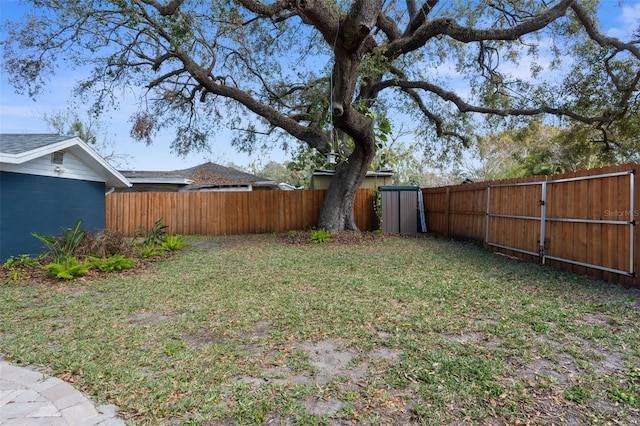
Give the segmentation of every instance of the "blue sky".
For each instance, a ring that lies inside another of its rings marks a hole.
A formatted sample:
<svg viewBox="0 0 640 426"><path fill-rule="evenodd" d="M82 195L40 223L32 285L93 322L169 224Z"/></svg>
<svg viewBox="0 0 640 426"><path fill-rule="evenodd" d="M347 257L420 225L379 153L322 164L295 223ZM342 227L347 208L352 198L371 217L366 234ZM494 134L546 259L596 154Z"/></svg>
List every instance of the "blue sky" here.
<svg viewBox="0 0 640 426"><path fill-rule="evenodd" d="M162 135L156 138L153 145L148 147L144 143L134 142L129 135L130 124L128 119L135 108L135 97L124 94L121 98L121 108L102 118L101 123L105 131L105 139L114 143L110 149L121 155L120 164L115 165L122 169L145 170L170 170L186 168L208 161L224 164L231 162L246 167L252 163L265 164L270 160L282 162L288 159L287 155L278 149L268 154L261 153L251 157L246 154L236 152L229 144L229 137L224 135L211 142L211 152L195 153L183 158L170 152L171 134ZM0 133L46 133L51 131L42 116L66 111L72 100L69 95L74 85L73 71L65 70L55 77L41 96L35 102L27 96L16 94L4 74L0 75ZM637 28L640 17L640 0L621 0L622 7L618 7L619 0L601 0L600 19L608 35L628 40L633 30ZM0 20L19 18L25 10L24 6L17 0L0 0ZM84 112L79 110L79 116L84 118Z"/></svg>

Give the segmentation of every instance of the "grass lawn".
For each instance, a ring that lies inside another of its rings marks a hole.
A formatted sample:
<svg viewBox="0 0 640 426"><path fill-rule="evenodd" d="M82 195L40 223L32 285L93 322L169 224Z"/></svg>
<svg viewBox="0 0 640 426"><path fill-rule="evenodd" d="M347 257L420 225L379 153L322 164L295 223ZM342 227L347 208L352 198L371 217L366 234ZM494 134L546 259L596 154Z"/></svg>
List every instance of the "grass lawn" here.
<svg viewBox="0 0 640 426"><path fill-rule="evenodd" d="M108 279L81 279L60 283L0 282L0 354L18 364L45 366L51 374L69 381L101 403L115 403L130 424L407 424L640 424L640 292L499 256L470 245L432 238L387 238L355 244L286 244L286 237L270 235L189 239L186 249L136 274L116 274Z"/></svg>

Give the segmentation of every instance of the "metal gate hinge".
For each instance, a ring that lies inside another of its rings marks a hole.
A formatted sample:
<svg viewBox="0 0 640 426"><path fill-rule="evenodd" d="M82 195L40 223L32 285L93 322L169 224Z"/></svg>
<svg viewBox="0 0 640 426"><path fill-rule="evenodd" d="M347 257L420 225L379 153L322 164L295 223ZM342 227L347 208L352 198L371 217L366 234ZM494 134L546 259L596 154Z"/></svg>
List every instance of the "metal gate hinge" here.
<svg viewBox="0 0 640 426"><path fill-rule="evenodd" d="M544 200L540 200L539 203L539 205L544 206L546 205L546 202Z"/></svg>

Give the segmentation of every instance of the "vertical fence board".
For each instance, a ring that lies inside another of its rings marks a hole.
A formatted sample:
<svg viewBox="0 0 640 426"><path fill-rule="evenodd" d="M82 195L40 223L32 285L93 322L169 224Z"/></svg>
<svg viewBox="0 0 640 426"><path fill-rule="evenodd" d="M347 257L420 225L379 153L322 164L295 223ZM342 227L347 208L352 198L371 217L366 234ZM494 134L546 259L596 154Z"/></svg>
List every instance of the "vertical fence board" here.
<svg viewBox="0 0 640 426"><path fill-rule="evenodd" d="M587 223L574 223L574 237L575 241L574 254L576 260L585 263L587 260L588 243L587 245ZM589 180L581 180L575 182L575 203L573 211L573 216L578 219L587 219L585 200L589 199L587 194ZM586 268L582 266L576 266L573 271L582 275L586 274Z"/></svg>
<svg viewBox="0 0 640 426"><path fill-rule="evenodd" d="M604 250L603 253L603 266L611 268L616 267L615 257L617 240L616 235L616 225L605 224L603 227L603 234L602 245ZM606 209L610 212L615 212L616 214L611 214L604 218L606 220L617 220L617 213L619 211L617 203L617 179L613 177L607 177L603 183L604 193L603 203ZM613 276L608 272L604 272L602 277L606 280L610 280Z"/></svg>
<svg viewBox="0 0 640 426"><path fill-rule="evenodd" d="M515 187L502 187L501 214L507 214L512 212L514 208ZM503 219L505 233L502 237L498 236L498 238L502 238L503 244L506 246L514 246L515 220L512 218L505 218ZM508 255L514 255L513 250L508 250Z"/></svg>
<svg viewBox="0 0 640 426"><path fill-rule="evenodd" d="M601 265L603 249L602 240L602 225L598 223L589 225L587 233L587 239L589 246L587 253L588 263ZM589 219L598 220L602 220L604 216L602 200L602 179L593 179L589 181L589 189L588 202L590 202L589 215ZM593 273L594 278L602 279L602 271L594 270Z"/></svg>
<svg viewBox="0 0 640 426"><path fill-rule="evenodd" d="M565 222L565 238L563 241L564 252L565 254L564 258L577 260L575 253L576 248L574 239L576 224L571 222ZM575 210L576 204L576 181L571 181L566 184L567 203L564 205L563 218L575 218L576 216ZM572 272L576 272L576 266L569 264L567 270Z"/></svg>
<svg viewBox="0 0 640 426"><path fill-rule="evenodd" d="M551 256L562 257L562 238L561 234L562 230L559 222L549 221L545 223L546 229L545 233L546 237L545 242L545 252ZM560 213L557 207L561 206L564 201L563 197L562 186L558 183L551 183L547 185L547 193L546 212L548 218L558 218ZM556 266L555 262L552 259L547 262L552 266Z"/></svg>
<svg viewBox="0 0 640 426"><path fill-rule="evenodd" d="M618 218L625 221L630 221L634 219L629 202L629 195L631 188L629 178L629 176L620 176L616 179L618 180L618 205L622 207L623 214ZM629 268L630 238L627 225L619 225L620 230L617 233L618 237L617 254L618 269L625 269Z"/></svg>

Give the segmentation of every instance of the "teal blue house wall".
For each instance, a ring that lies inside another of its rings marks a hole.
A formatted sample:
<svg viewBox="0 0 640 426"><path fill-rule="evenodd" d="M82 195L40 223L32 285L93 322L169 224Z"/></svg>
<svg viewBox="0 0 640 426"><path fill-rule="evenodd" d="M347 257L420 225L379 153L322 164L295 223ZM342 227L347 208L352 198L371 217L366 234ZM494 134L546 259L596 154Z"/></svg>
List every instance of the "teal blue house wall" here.
<svg viewBox="0 0 640 426"><path fill-rule="evenodd" d="M82 229L89 232L101 231L105 226L105 194L119 188L127 188L132 184L78 137L52 134L0 134L0 265L10 257L24 254L35 255L42 253L46 248L32 233L37 232L47 235L61 236L65 230L74 226L78 219L82 219Z"/></svg>
<svg viewBox="0 0 640 426"><path fill-rule="evenodd" d="M0 172L0 262L6 261L9 257L24 254L36 255L44 250L42 243L30 234L35 231L49 235L61 235L65 229L72 227L78 219L83 219L82 229L88 231L97 231L105 228L105 183L5 172Z"/></svg>

